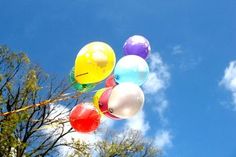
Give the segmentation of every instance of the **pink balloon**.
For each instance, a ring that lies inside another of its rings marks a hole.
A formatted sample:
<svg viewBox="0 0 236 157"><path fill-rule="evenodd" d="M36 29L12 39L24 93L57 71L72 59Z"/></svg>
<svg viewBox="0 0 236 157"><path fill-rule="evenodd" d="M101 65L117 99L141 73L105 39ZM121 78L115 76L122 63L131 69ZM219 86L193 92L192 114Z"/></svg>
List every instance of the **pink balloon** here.
<svg viewBox="0 0 236 157"><path fill-rule="evenodd" d="M107 87L113 87L117 85L116 81L115 80L114 75L110 75L106 80L105 85Z"/></svg>
<svg viewBox="0 0 236 157"><path fill-rule="evenodd" d="M102 112L105 116L114 120L120 120L120 118L115 116L111 114L108 108L108 104L109 98L111 94L112 90L112 88L108 88L108 89L104 91L104 92L101 96L99 102L99 107Z"/></svg>

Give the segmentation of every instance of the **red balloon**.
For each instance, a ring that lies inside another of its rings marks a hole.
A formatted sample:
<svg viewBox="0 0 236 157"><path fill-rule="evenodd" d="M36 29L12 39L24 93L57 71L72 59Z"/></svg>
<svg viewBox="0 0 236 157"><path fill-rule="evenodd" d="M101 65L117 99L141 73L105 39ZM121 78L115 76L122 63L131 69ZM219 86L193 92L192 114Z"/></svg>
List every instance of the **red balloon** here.
<svg viewBox="0 0 236 157"><path fill-rule="evenodd" d="M74 129L79 132L87 133L93 131L97 129L100 123L101 116L100 115L92 105L86 104L77 104L72 110L69 116L69 120L72 127Z"/></svg>
<svg viewBox="0 0 236 157"><path fill-rule="evenodd" d="M107 87L113 87L117 85L116 81L115 80L114 75L110 75L106 80L105 85Z"/></svg>
<svg viewBox="0 0 236 157"><path fill-rule="evenodd" d="M109 98L111 94L112 90L112 88L109 88L105 90L101 96L99 100L99 107L102 112L105 116L114 120L121 120L120 118L115 116L111 114L108 108L108 104Z"/></svg>

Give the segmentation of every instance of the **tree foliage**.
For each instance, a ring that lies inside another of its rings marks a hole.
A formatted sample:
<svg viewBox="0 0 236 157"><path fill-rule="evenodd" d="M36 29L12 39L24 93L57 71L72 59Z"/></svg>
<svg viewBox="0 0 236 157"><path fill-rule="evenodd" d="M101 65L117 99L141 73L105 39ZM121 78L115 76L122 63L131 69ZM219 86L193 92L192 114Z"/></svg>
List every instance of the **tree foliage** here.
<svg viewBox="0 0 236 157"><path fill-rule="evenodd" d="M157 157L161 155L161 151L154 145L153 140L143 136L141 132L136 130L127 130L122 132L118 132L110 129L107 129L100 140L96 141L94 144L90 144L80 140L74 143L73 147L75 150L74 154L71 156L84 157L89 157L93 155L94 153L96 156L103 157ZM84 152L81 152L81 147L83 148Z"/></svg>
<svg viewBox="0 0 236 157"><path fill-rule="evenodd" d="M19 109L23 109L27 106L40 103L44 100L53 99L60 97L67 91L67 84L65 80L59 81L54 78L49 78L38 66L31 64L29 58L22 52L13 52L8 48L2 45L0 48L0 113L10 112ZM71 130L63 130L63 123L57 126L59 131L47 134L43 131L45 127L55 123L56 119L60 113L55 115L51 112L58 106L54 103L53 108L49 105L35 107L31 109L5 116L0 116L0 156L15 156L19 157L24 155L27 156L43 156L48 155L56 150L58 143L62 137L71 132ZM66 106L75 104L77 100L69 100L62 103Z"/></svg>

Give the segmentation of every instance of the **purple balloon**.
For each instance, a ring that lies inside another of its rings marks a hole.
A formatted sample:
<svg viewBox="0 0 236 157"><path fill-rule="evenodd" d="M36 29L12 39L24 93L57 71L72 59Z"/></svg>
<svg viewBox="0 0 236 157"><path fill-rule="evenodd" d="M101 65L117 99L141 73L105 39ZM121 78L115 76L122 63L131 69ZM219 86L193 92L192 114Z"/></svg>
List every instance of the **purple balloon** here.
<svg viewBox="0 0 236 157"><path fill-rule="evenodd" d="M139 35L135 35L130 37L126 40L126 41L123 47L124 53L126 55L136 55L142 57L144 59L146 59L148 56L151 50L149 42L145 37Z"/></svg>

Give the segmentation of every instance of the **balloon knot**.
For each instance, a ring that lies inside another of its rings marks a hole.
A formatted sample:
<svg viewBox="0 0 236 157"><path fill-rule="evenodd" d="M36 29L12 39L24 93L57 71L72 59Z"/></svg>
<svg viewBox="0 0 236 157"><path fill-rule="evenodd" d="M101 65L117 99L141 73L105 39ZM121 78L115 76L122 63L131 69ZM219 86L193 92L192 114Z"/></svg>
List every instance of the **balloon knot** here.
<svg viewBox="0 0 236 157"><path fill-rule="evenodd" d="M113 109L111 108L109 108L109 112L112 113L113 113Z"/></svg>
<svg viewBox="0 0 236 157"><path fill-rule="evenodd" d="M115 80L119 80L119 76L118 75L114 75Z"/></svg>

